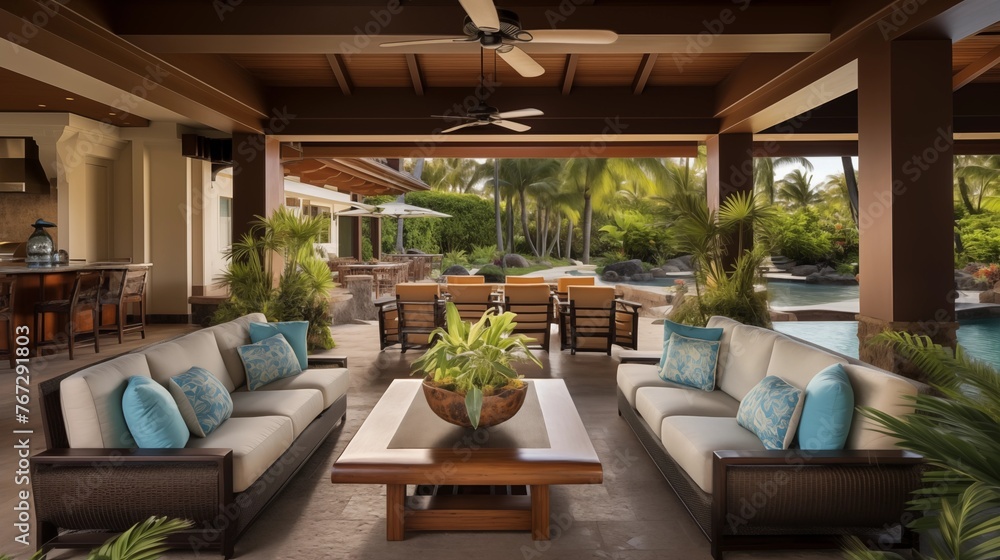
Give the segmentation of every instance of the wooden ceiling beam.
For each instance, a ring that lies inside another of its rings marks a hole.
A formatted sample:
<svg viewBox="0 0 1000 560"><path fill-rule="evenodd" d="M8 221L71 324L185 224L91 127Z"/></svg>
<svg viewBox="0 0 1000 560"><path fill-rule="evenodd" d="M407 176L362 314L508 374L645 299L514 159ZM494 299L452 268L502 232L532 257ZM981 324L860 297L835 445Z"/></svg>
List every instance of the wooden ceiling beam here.
<svg viewBox="0 0 1000 560"><path fill-rule="evenodd" d="M644 90L655 64L658 55L655 53L645 53L643 56L632 84L632 91L633 95L640 95Z"/></svg>
<svg viewBox="0 0 1000 560"><path fill-rule="evenodd" d="M472 142L452 143L443 143L430 146L418 146L411 142L351 142L337 143L304 143L304 155L308 157L325 158L406 157L459 157L466 158L489 157L514 158L567 158L584 156L590 148L587 142L514 142L501 144ZM602 157L697 157L698 143L694 141L684 142L625 142L608 145L602 153Z"/></svg>
<svg viewBox="0 0 1000 560"><path fill-rule="evenodd" d="M1000 45L998 45L980 58L963 68L953 76L953 89L957 90L967 85L995 66L1000 62Z"/></svg>
<svg viewBox="0 0 1000 560"><path fill-rule="evenodd" d="M912 14L899 17L897 3L881 0L872 3L846 2L854 8L849 19L839 18L834 27L838 31L829 44L763 84L748 83L727 93L725 101L717 101L716 115L721 121L720 130L724 132L756 132L797 114L805 112L831 99L856 88L856 60L870 42L893 40L903 37L947 36L957 40L1000 19L1000 4L994 0L954 0L928 1Z"/></svg>
<svg viewBox="0 0 1000 560"><path fill-rule="evenodd" d="M424 85L420 66L415 54L405 54L408 70L415 94L419 96L424 95Z"/></svg>
<svg viewBox="0 0 1000 560"><path fill-rule="evenodd" d="M340 89L345 96L352 95L353 86L345 64L340 54L327 54L326 57Z"/></svg>
<svg viewBox="0 0 1000 560"><path fill-rule="evenodd" d="M578 64L579 58L579 54L571 54L567 55L561 90L562 95L569 95L572 89Z"/></svg>

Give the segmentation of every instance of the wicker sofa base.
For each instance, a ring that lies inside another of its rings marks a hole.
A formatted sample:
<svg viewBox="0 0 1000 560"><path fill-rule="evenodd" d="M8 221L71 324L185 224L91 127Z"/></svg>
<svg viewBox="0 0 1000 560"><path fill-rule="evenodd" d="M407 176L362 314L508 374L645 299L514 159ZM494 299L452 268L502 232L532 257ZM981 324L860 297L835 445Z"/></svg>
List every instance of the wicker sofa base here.
<svg viewBox="0 0 1000 560"><path fill-rule="evenodd" d="M166 542L173 547L191 549L197 552L218 551L227 559L233 556L236 541L279 494L346 416L347 399L345 394L319 415L278 459L246 490L237 494L232 491L232 451L227 449L143 450L135 449L52 449L31 458L39 544L46 550L57 548L90 548L152 515L190 519L195 522L194 529L174 535Z"/></svg>
<svg viewBox="0 0 1000 560"><path fill-rule="evenodd" d="M836 452L768 451L762 452L716 451L713 467L714 494L705 493L672 458L657 436L618 389L618 412L629 426L710 543L713 558L721 560L726 550L840 548L845 535L857 536L867 543L905 547L916 546L916 535L904 527L913 514L905 509L911 493L920 487L924 464L918 455L901 451L840 451Z"/></svg>

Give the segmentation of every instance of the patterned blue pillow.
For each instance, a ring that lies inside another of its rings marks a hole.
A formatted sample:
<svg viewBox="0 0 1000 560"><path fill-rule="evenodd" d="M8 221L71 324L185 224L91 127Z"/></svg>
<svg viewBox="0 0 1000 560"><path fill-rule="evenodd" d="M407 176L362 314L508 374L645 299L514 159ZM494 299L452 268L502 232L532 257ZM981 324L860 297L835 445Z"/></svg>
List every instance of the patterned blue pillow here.
<svg viewBox="0 0 1000 560"><path fill-rule="evenodd" d="M705 391L713 391L715 387L717 362L721 343L717 341L711 341L685 337L673 332L668 342L663 366L659 371L660 377L665 380L699 389Z"/></svg>
<svg viewBox="0 0 1000 560"><path fill-rule="evenodd" d="M691 338L710 341L719 341L724 333L722 328L695 327L678 323L664 319L663 353L659 365L660 371L664 368L667 358L668 343L671 335L675 333L683 337Z"/></svg>
<svg viewBox="0 0 1000 560"><path fill-rule="evenodd" d="M193 367L185 373L172 377L168 384L168 388L175 401L188 428L195 437L205 437L230 417L233 411L233 402L231 396L219 380L204 368Z"/></svg>
<svg viewBox="0 0 1000 560"><path fill-rule="evenodd" d="M789 449L796 432L804 403L804 393L777 376L767 375L754 388L749 391L740 404L737 415L737 424L755 433L767 449L774 450Z"/></svg>
<svg viewBox="0 0 1000 560"><path fill-rule="evenodd" d="M166 389L151 378L140 376L132 376L128 380L122 399L122 408L126 423L138 448L184 448L189 439L190 434L174 400Z"/></svg>
<svg viewBox="0 0 1000 560"><path fill-rule="evenodd" d="M238 352L243 362L246 371L248 388L252 391L278 379L294 376L302 372L299 362L291 346L280 333L259 342L238 347Z"/></svg>
<svg viewBox="0 0 1000 560"><path fill-rule="evenodd" d="M255 343L279 333L283 335L292 347L299 361L302 371L308 368L308 361L307 338L309 325L309 321L287 321L289 322L266 323L251 322L249 326L250 341Z"/></svg>

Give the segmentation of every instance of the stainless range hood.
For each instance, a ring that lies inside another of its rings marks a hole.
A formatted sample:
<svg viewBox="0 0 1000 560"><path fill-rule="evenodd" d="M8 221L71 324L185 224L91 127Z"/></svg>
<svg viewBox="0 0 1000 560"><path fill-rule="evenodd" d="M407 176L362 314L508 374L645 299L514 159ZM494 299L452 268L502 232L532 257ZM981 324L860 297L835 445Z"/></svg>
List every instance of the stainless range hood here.
<svg viewBox="0 0 1000 560"><path fill-rule="evenodd" d="M50 194L50 183L39 160L37 143L30 137L20 137L12 138L0 138L0 193Z"/></svg>

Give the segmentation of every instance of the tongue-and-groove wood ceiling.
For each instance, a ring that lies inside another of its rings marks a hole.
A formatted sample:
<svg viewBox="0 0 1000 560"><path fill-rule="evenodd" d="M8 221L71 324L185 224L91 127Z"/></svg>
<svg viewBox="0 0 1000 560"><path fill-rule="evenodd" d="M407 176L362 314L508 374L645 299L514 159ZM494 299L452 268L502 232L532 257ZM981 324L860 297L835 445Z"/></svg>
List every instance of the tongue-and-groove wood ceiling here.
<svg viewBox="0 0 1000 560"><path fill-rule="evenodd" d="M450 142L587 144L593 141L654 143L693 142L721 132L763 132L794 114L790 109L811 110L857 89L856 60L865 49L887 39L950 38L954 43L956 133L966 118L978 118L977 131L994 126L1000 138L1000 109L987 100L1000 98L1000 0L923 0L918 11L906 15L893 0L664 0L497 0L497 6L517 12L524 28L611 29L620 35L613 45L524 45L524 49L546 70L541 77L525 78L485 50L485 69L496 85L487 102L503 110L537 107L546 115L529 120L534 129L521 135L493 127L470 128L450 137L434 133L451 124L431 117L466 101L479 81L480 51L476 44L378 48L380 42L460 34L465 14L457 0L143 0L73 0L49 16L45 0L5 0L0 6L0 37L18 44L13 56L0 57L0 67L47 83L60 91L73 91L81 72L98 111L112 104L116 92L131 92L153 77L156 87L144 88L135 114L142 118L144 103L221 131L266 132L285 140L364 143L382 141L445 144ZM0 111L39 110L23 99L0 97ZM41 13L48 19L21 42L25 22ZM825 131L833 136L845 134L842 127ZM19 85L14 77L4 87Z"/></svg>

